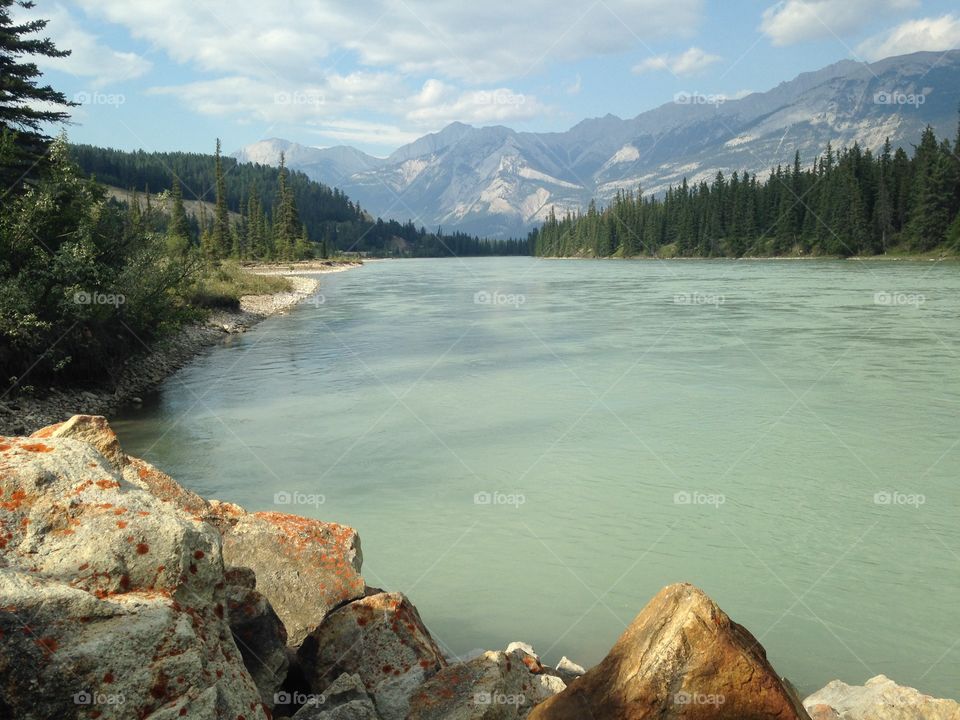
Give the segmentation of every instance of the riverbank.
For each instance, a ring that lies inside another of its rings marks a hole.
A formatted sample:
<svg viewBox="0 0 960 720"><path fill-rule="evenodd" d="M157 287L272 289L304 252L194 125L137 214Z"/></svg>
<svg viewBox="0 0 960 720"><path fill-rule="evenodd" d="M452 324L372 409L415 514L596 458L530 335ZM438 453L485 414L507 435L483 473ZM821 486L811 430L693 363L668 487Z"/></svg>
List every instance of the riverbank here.
<svg viewBox="0 0 960 720"><path fill-rule="evenodd" d="M321 275L348 270L363 264L359 262L304 261L279 265L262 264L248 266L243 269L253 274L285 277L291 284L290 290L272 294L242 296L237 310L214 310L202 321L186 325L172 335L148 348L144 343L144 353L129 358L115 377L109 379L103 388L69 389L53 387L35 389L33 393L0 400L0 435L28 434L41 427L64 420L75 414L111 415L125 405L139 403L142 396L152 391L163 381L198 355L232 335L245 332L269 316L284 313L318 292ZM130 337L132 343L143 343L135 337Z"/></svg>

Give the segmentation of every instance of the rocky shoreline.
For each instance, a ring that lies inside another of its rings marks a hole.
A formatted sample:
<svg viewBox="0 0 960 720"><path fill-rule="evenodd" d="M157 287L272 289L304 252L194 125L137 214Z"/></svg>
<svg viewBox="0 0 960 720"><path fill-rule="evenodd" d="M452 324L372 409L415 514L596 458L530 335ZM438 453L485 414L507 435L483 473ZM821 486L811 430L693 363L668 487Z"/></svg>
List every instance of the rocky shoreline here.
<svg viewBox="0 0 960 720"><path fill-rule="evenodd" d="M292 285L292 291L275 294L243 296L237 311L214 311L204 321L185 326L174 335L161 341L144 353L130 358L115 379L111 381L112 389L104 390L48 388L35 394L0 400L0 434L11 435L25 434L78 413L111 415L124 405L135 403L173 373L194 358L230 335L244 332L269 316L285 313L295 305L316 294L320 284L319 275L342 271L358 266L358 262L310 262L281 265L258 265L247 268L251 273L286 277Z"/></svg>
<svg viewBox="0 0 960 720"><path fill-rule="evenodd" d="M62 718L169 720L176 718L334 720L646 720L960 720L960 703L929 697L879 676L858 687L835 681L803 701L770 664L760 643L700 590L686 583L667 586L644 607L601 663L587 671L565 658L555 669L543 664L532 646L519 642L466 659L445 657L409 597L366 585L359 534L349 526L274 512L250 513L236 505L198 496L146 461L126 455L104 417L78 415L24 437L0 437L0 717L27 720Z"/></svg>

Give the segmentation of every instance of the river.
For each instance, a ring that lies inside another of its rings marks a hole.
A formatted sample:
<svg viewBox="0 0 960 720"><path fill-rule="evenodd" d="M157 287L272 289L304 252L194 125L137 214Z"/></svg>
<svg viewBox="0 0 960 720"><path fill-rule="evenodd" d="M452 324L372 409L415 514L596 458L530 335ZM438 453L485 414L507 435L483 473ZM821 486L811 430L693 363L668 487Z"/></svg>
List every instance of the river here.
<svg viewBox="0 0 960 720"><path fill-rule="evenodd" d="M956 697L960 681L960 361L960 266L950 263L829 261L573 261L491 258L384 261L323 278L320 298L214 349L169 379L142 408L125 412L114 424L128 453L148 458L193 490L256 510L281 510L349 524L361 533L367 584L407 593L440 644L454 654L527 640L552 664L564 654L584 665L596 663L657 589L676 581L694 582L763 643L774 666L806 693L837 677L854 684L881 673L937 696Z"/></svg>

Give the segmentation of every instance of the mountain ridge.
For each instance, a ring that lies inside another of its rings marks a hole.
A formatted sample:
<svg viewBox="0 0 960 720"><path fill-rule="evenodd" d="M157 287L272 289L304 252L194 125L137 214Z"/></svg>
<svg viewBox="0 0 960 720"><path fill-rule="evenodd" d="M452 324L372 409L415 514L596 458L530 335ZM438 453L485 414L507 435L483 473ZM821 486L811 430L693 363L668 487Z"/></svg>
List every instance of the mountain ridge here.
<svg viewBox="0 0 960 720"><path fill-rule="evenodd" d="M400 147L385 158L377 158L349 146L311 148L281 139L264 140L235 152L234 158L276 165L281 151L287 152L287 165L327 184L337 186L373 214L412 220L417 224L498 237L523 234L550 215L584 210L592 199L605 204L623 189L659 194L681 181L696 182L736 170L764 174L778 164L792 163L795 152L808 164L831 143L836 147L856 143L875 151L888 136L894 145L913 143L928 123L941 135L953 137L960 97L960 49L942 53L922 52L887 58L868 64L846 59L781 82L773 88L734 99L692 91L675 95L674 101L625 119L612 114L582 120L563 132L518 132L502 125L475 127L458 121Z"/></svg>

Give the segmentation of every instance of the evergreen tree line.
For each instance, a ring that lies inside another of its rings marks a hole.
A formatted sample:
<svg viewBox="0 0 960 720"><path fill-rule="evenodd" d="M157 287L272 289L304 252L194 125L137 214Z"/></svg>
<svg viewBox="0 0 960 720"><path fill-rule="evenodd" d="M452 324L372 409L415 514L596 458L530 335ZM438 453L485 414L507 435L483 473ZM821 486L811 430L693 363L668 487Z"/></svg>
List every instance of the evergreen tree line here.
<svg viewBox="0 0 960 720"><path fill-rule="evenodd" d="M142 205L139 193L167 193L173 205L170 236L201 246L209 257L234 257L240 259L291 259L315 256L326 257L346 251L378 256L419 257L506 255L530 254L525 240L488 240L460 233L428 232L424 227L392 220L373 219L339 190L311 180L305 174L287 169L282 158L279 168L250 163L241 163L221 155L219 144L215 154L129 152L86 145L71 145L72 156L81 168L105 184L132 191ZM182 210L184 199L212 202L216 205L211 217L189 215ZM155 231L164 232L164 212L154 215Z"/></svg>
<svg viewBox="0 0 960 720"><path fill-rule="evenodd" d="M147 190L155 193L172 190L174 176L178 177L185 199L213 202L217 182L215 157L205 153L125 151L75 143L71 148L72 157L82 169L102 183L123 189ZM363 217L362 210L338 189L313 181L304 174L287 169L287 181L310 236L321 237L323 222L355 221ZM254 195L261 206L270 214L276 197L274 191L279 182L280 169L253 163L239 163L235 158L221 157L221 163L225 180L225 196L228 208L238 214Z"/></svg>
<svg viewBox="0 0 960 720"><path fill-rule="evenodd" d="M889 139L877 155L857 144L836 152L831 146L807 168L802 167L798 152L791 167L777 166L763 182L750 172L717 173L713 181L671 186L662 197L644 196L641 189L619 193L608 207L599 210L593 201L585 212L550 217L527 237L531 254L542 256L651 256L718 257L816 255L847 256L880 254L892 250L919 253L940 249L950 253L960 251L960 127L955 142L940 140L928 125L911 157L902 147L893 152Z"/></svg>

